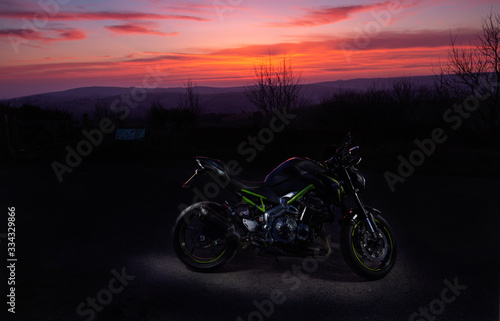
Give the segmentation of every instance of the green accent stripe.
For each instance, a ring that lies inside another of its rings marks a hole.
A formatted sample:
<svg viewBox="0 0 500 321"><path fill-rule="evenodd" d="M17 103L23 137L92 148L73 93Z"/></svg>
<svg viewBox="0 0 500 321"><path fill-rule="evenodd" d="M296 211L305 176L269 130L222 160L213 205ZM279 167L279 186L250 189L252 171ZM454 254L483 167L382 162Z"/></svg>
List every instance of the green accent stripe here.
<svg viewBox="0 0 500 321"><path fill-rule="evenodd" d="M249 199L245 196L242 197L243 201L244 201L252 206L256 206L256 205L253 201Z"/></svg>
<svg viewBox="0 0 500 321"><path fill-rule="evenodd" d="M310 184L298 193L287 202L287 204L290 204L301 198L307 193L311 190L315 188L313 184Z"/></svg>
<svg viewBox="0 0 500 321"><path fill-rule="evenodd" d="M261 200L260 201L261 205L258 205L254 202L245 196L242 196L242 200L251 205L252 206L254 206L259 210L264 213L265 213L265 207L264 200L267 199L267 198L263 196L252 192L247 190L242 189L241 191L257 197Z"/></svg>
<svg viewBox="0 0 500 321"><path fill-rule="evenodd" d="M338 197L340 202L342 200L341 196L344 192L345 194L343 187L340 183L340 182L333 178L324 174L321 174L324 176L332 180L338 184L339 185L339 189L337 189Z"/></svg>
<svg viewBox="0 0 500 321"><path fill-rule="evenodd" d="M241 189L241 191L251 195L254 196L255 196L262 199L267 199L266 197L261 195L245 189Z"/></svg>

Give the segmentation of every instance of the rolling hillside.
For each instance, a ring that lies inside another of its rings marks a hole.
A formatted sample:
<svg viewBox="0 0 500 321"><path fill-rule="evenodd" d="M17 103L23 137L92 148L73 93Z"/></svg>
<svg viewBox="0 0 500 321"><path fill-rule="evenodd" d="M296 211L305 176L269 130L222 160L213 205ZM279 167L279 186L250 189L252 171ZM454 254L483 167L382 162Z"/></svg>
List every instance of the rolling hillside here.
<svg viewBox="0 0 500 321"><path fill-rule="evenodd" d="M122 104L131 104L135 107L133 112L139 115L147 111L153 102L159 101L165 108L174 108L178 106L186 89L181 87L152 89L144 93L142 88L102 87L83 87L68 90L15 98L7 100L12 106L20 106L26 103L38 105L43 108L49 108L69 111L76 118L80 118L82 114L87 113L91 114L96 105L107 106ZM416 87L423 86L431 86L434 81L434 76L418 76L418 77L339 80L304 85L304 93L310 100L312 104L318 103L323 98L338 90L362 90L370 88L384 89L403 79L411 81ZM239 114L237 113L256 111L255 107L251 104L245 96L245 87L213 87L197 86L196 89L204 106L203 113L212 113Z"/></svg>

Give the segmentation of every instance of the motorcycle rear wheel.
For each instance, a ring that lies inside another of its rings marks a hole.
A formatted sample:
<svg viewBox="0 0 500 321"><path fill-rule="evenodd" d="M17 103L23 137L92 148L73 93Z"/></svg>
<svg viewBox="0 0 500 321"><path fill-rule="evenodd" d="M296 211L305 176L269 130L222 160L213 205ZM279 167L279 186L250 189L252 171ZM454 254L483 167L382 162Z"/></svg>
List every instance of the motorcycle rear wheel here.
<svg viewBox="0 0 500 321"><path fill-rule="evenodd" d="M347 223L342 227L341 234L341 251L346 262L351 269L358 275L368 280L377 280L386 276L391 270L395 263L397 255L397 246L393 231L389 225L379 214L374 215L376 225L380 231L379 239L374 239L365 226L364 222L358 220Z"/></svg>
<svg viewBox="0 0 500 321"><path fill-rule="evenodd" d="M179 258L187 267L200 272L210 272L219 269L229 262L235 256L238 245L236 241L229 237L226 237L223 232L200 215L200 208L194 207L189 207L178 217L173 234L173 246L176 253Z"/></svg>

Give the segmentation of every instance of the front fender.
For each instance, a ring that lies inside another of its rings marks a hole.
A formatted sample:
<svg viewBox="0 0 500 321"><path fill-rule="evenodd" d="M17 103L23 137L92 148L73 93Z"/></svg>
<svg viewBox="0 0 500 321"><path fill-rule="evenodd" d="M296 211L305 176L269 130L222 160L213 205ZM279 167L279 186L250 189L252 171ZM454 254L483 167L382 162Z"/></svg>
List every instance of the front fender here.
<svg viewBox="0 0 500 321"><path fill-rule="evenodd" d="M352 208L348 213L348 214L343 217L340 221L341 226L342 225L347 224L353 224L353 225L357 223L359 219L358 219L361 209L357 208ZM375 215L377 215L375 214L381 215L381 211L375 208L369 206L365 206L365 208L370 214Z"/></svg>

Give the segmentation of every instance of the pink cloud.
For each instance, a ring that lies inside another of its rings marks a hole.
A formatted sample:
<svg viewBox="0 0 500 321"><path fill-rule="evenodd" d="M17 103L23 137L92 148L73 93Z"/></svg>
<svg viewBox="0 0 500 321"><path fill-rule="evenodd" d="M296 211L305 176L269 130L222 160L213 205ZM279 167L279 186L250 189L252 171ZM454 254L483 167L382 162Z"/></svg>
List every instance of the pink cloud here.
<svg viewBox="0 0 500 321"><path fill-rule="evenodd" d="M451 45L451 37L457 33L449 30L417 30L419 31L399 32L383 32L372 38L357 39L361 42L369 41L364 48L357 48L360 50L385 49L418 48L433 48ZM474 29L462 29L458 34L460 41L470 42L477 36L478 30ZM342 40L342 44L349 44L353 47L356 47L356 37L360 37L360 35L356 35L351 38L346 38Z"/></svg>
<svg viewBox="0 0 500 321"><path fill-rule="evenodd" d="M86 36L84 32L80 30L71 28L65 28L63 29L54 29L58 34L56 38L49 38L46 40L51 41L57 41L76 40L80 40L85 38Z"/></svg>
<svg viewBox="0 0 500 321"><path fill-rule="evenodd" d="M202 14L206 15L211 16L215 14L222 15L230 14L234 11L249 11L250 9L244 5L244 1L222 0L214 0L207 4L200 4L192 2L186 2L172 3L170 2L168 6L163 7L166 11L192 15L195 14L197 15Z"/></svg>
<svg viewBox="0 0 500 321"><path fill-rule="evenodd" d="M209 19L193 16L186 15L146 13L136 12L124 12L102 11L97 12L60 12L53 16L49 17L52 20L75 21L98 20L119 20L142 19L172 20L182 20L205 21L210 21ZM15 19L28 18L34 15L34 12L24 11L2 11L0 14L0 18L8 18Z"/></svg>
<svg viewBox="0 0 500 321"><path fill-rule="evenodd" d="M116 33L131 34L147 34L151 35L170 36L175 36L180 35L176 32L165 33L158 30L152 29L150 28L150 24L139 23L127 23L118 25L106 26L106 28Z"/></svg>
<svg viewBox="0 0 500 321"><path fill-rule="evenodd" d="M325 7L318 9L306 9L306 14L300 17L291 18L286 22L277 22L268 24L273 27L292 27L301 26L306 27L329 24L335 23L347 19L357 13L365 12L390 8L396 8L396 3L393 1L387 1L372 4L360 5L353 5L338 7ZM405 4L400 4L401 6Z"/></svg>
<svg viewBox="0 0 500 321"><path fill-rule="evenodd" d="M29 30L29 31L21 29L0 29L0 37L20 37L35 40L40 40L44 38L41 32L40 32L33 30Z"/></svg>
<svg viewBox="0 0 500 321"><path fill-rule="evenodd" d="M194 3L183 2L183 3L174 4L170 4L164 8L166 9L166 10L174 12L183 13L193 14L194 13L201 14L205 14L210 13L211 15L214 11L214 4L207 5L203 5Z"/></svg>
<svg viewBox="0 0 500 321"><path fill-rule="evenodd" d="M18 37L30 40L45 42L59 41L78 40L84 39L86 36L84 32L78 29L70 28L47 28L43 29L36 30L30 29L0 29L0 38L14 38Z"/></svg>

